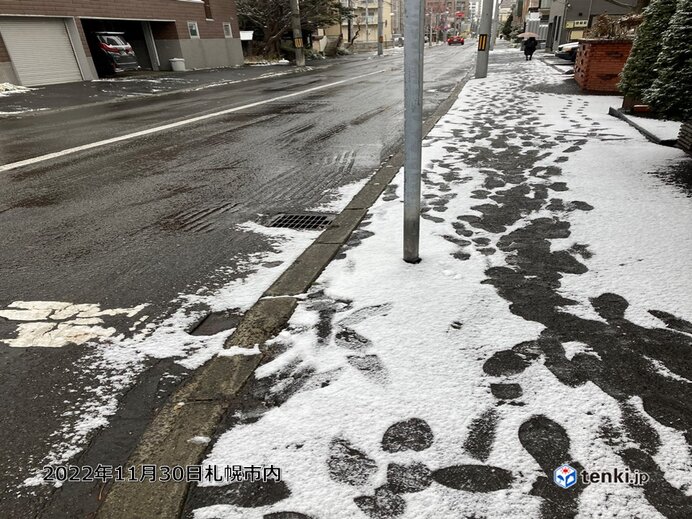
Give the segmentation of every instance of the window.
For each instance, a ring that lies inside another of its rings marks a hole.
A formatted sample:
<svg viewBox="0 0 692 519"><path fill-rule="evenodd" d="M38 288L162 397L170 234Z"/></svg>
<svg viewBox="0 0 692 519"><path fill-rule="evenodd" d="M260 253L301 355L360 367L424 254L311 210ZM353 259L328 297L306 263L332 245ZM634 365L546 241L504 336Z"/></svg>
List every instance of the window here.
<svg viewBox="0 0 692 519"><path fill-rule="evenodd" d="M227 22L224 22L223 25L224 34L225 38L232 38L233 36L231 23Z"/></svg>
<svg viewBox="0 0 692 519"><path fill-rule="evenodd" d="M210 2L210 0L204 0L205 13L206 19L213 19Z"/></svg>
<svg viewBox="0 0 692 519"><path fill-rule="evenodd" d="M107 45L112 46L124 46L128 45L126 41L121 37L114 35L97 35L99 40Z"/></svg>
<svg viewBox="0 0 692 519"><path fill-rule="evenodd" d="M190 37L191 38L200 38L197 22L193 21L188 21L188 29Z"/></svg>

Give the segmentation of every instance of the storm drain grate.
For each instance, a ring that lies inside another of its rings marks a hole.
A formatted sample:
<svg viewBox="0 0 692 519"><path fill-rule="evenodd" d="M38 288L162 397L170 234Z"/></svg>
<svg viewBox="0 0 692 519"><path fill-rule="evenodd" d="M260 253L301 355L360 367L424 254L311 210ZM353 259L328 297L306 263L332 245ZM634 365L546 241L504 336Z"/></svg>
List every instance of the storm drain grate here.
<svg viewBox="0 0 692 519"><path fill-rule="evenodd" d="M325 228L331 223L335 216L332 214L305 214L295 213L287 214L280 214L274 217L269 224L269 227L276 227L287 228L297 230L321 230Z"/></svg>

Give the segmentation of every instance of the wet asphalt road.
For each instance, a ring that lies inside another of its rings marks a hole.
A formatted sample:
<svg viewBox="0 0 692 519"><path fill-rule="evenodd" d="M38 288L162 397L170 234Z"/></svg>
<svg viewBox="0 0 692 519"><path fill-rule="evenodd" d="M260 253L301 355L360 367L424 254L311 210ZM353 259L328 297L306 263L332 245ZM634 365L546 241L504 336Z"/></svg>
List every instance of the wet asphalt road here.
<svg viewBox="0 0 692 519"><path fill-rule="evenodd" d="M271 248L264 237L237 229L234 225L269 214L303 210L329 200L334 189L370 175L401 143L403 136L403 53L376 59L354 58L305 73L233 84L204 90L95 105L66 111L37 113L0 120L0 164L7 164L174 122L377 72L367 77L173 129L3 172L3 188L0 192L0 281L0 310L15 301L56 301L99 304L103 308L131 307L147 302L149 319L155 322L175 310L169 303L179 294L231 281L236 274L218 275L218 271ZM80 377L80 369L90 361L87 346L56 348L11 348L0 342L1 398L0 516L64 516L65 509L86 511L92 507L79 492L62 500L69 504L47 505L50 487L16 488L39 466L52 445L60 441L61 416L89 393L90 378ZM154 364L148 376L124 398L132 401L82 457L80 463L125 459L139 428L144 426L153 406L172 389L161 382L161 373L182 374L169 360ZM426 51L425 112L426 117L446 98L473 63L473 45L462 47L436 47ZM0 341L15 336L18 322L0 318ZM109 324L124 332L131 322L115 317Z"/></svg>

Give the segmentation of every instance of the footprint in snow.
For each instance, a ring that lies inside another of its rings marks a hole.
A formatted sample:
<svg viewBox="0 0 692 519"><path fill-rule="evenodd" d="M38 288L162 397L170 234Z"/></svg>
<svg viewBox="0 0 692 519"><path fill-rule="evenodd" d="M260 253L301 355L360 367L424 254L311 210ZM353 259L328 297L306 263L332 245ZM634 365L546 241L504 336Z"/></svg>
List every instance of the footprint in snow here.
<svg viewBox="0 0 692 519"><path fill-rule="evenodd" d="M514 480L511 472L502 468L478 464L453 465L432 470L423 462L403 463L388 463L386 483L376 488L370 493L356 497L353 501L365 515L373 519L392 519L403 515L407 509L405 495L418 493L436 483L451 489L469 492L486 493L508 488ZM371 457L343 438L336 438L331 442L327 462L330 476L333 480L353 486L364 486L378 470ZM426 421L416 417L394 423L385 431L380 445L384 452L395 453L410 451L421 452L430 448L434 441L434 433ZM494 427L496 416L494 411L488 411L471 426L479 431L472 431L471 436L475 435L478 446L474 448L478 458L486 458L490 447L479 437ZM478 422L482 422L485 426L479 426Z"/></svg>

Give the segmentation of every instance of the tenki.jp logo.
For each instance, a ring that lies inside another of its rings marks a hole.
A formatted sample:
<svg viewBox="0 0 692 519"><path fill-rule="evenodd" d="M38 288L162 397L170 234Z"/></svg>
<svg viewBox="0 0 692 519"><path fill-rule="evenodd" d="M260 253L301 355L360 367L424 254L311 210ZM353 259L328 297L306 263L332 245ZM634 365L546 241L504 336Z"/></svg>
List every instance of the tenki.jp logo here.
<svg viewBox="0 0 692 519"><path fill-rule="evenodd" d="M570 466L565 464L554 470L554 474L553 477L555 484L565 489L569 488L577 483L577 470Z"/></svg>
<svg viewBox="0 0 692 519"><path fill-rule="evenodd" d="M554 483L564 489L567 489L575 485L580 478L583 485L587 485L596 483L617 484L625 484L635 486L644 486L650 481L650 477L648 473L638 471L638 470L631 471L627 469L623 470L618 468L614 468L610 470L594 471L587 471L582 469L580 473L574 468L567 464L563 464L554 470L553 477Z"/></svg>

